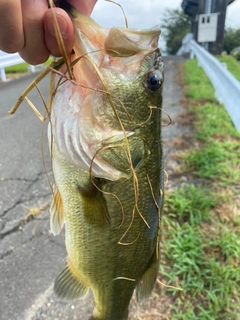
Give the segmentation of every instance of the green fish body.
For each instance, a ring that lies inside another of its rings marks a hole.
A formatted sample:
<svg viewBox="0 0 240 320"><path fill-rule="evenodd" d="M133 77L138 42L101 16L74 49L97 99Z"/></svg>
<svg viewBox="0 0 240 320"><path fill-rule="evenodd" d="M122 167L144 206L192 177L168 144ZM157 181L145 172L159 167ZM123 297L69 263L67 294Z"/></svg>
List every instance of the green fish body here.
<svg viewBox="0 0 240 320"><path fill-rule="evenodd" d="M74 82L57 75L58 89L53 100L49 130L49 139L55 183L56 187L50 211L51 215L51 230L55 235L59 233L65 223L65 238L68 257L65 266L56 278L54 289L58 297L69 300L81 298L86 294L89 288L93 291L95 306L91 319L106 320L122 320L128 318L128 308L131 297L135 288L138 302L149 296L155 283L159 266L159 236L160 214L163 196L163 160L161 138L161 115L163 72L163 61L157 45L160 29L142 30L114 28L110 29L102 28L89 18L72 11L72 16L76 34L73 54L70 59L74 61L77 57L82 57L73 67Z"/></svg>

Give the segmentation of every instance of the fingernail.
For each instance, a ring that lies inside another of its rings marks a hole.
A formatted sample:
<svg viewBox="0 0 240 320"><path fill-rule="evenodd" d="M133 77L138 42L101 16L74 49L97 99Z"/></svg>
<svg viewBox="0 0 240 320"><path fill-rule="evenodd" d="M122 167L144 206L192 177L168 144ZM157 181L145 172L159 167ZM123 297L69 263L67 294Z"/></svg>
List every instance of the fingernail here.
<svg viewBox="0 0 240 320"><path fill-rule="evenodd" d="M68 24L67 23L66 19L57 13L56 14L56 19L61 33L63 36L66 32ZM50 34L55 36L56 34L54 24L54 20L52 16L48 16L46 20L46 23L48 31Z"/></svg>

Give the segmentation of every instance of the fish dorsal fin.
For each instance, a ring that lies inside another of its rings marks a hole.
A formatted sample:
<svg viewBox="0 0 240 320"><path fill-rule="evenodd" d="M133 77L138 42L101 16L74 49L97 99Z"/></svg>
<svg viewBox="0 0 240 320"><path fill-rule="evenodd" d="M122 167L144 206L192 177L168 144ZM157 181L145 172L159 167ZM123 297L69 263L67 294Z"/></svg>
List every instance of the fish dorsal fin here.
<svg viewBox="0 0 240 320"><path fill-rule="evenodd" d="M144 301L145 299L149 297L152 291L156 281L159 269L159 260L157 257L156 249L154 252L146 269L137 285L136 292L137 301L140 302Z"/></svg>
<svg viewBox="0 0 240 320"><path fill-rule="evenodd" d="M64 212L63 208L62 199L59 191L56 187L56 189L54 193L53 198L50 209L50 228L52 232L54 235L58 235L60 232L64 224Z"/></svg>
<svg viewBox="0 0 240 320"><path fill-rule="evenodd" d="M54 285L54 291L57 296L61 299L69 300L73 300L78 299L82 297L86 294L88 290L88 286L82 281L79 275L76 271L71 262L68 258L67 263L65 267L61 270L56 279Z"/></svg>

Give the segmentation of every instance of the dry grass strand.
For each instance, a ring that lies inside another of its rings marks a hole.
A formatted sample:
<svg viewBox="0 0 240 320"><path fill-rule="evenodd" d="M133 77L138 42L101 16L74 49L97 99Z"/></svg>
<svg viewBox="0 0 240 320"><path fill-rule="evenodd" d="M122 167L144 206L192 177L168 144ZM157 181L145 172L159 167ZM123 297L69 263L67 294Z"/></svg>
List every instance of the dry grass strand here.
<svg viewBox="0 0 240 320"><path fill-rule="evenodd" d="M126 15L121 5L118 3L112 0L105 0L105 1L116 4L116 5L120 7L124 16L126 28L128 28L128 23Z"/></svg>

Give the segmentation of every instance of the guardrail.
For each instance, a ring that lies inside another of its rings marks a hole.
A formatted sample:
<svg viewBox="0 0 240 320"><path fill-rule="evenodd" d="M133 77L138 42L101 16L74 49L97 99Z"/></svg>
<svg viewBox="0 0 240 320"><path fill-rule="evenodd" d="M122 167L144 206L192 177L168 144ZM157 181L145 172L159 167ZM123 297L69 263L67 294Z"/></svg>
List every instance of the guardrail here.
<svg viewBox="0 0 240 320"><path fill-rule="evenodd" d="M223 64L222 64L213 56L197 43L193 38L192 34L187 34L184 38L182 42L182 47L178 50L177 55L181 55L184 53L190 53L190 58L196 57L200 66L204 69L215 89L215 95L219 102L223 104L228 112L230 116L238 131L240 132L240 83L226 68Z"/></svg>
<svg viewBox="0 0 240 320"><path fill-rule="evenodd" d="M6 67L16 65L25 62L20 56L18 53L14 53L16 54L6 54L0 55L0 76L2 81L6 82L7 80L6 73L5 75L5 70L4 70ZM35 71L35 67L31 65L29 65L29 69L32 73L33 72Z"/></svg>

